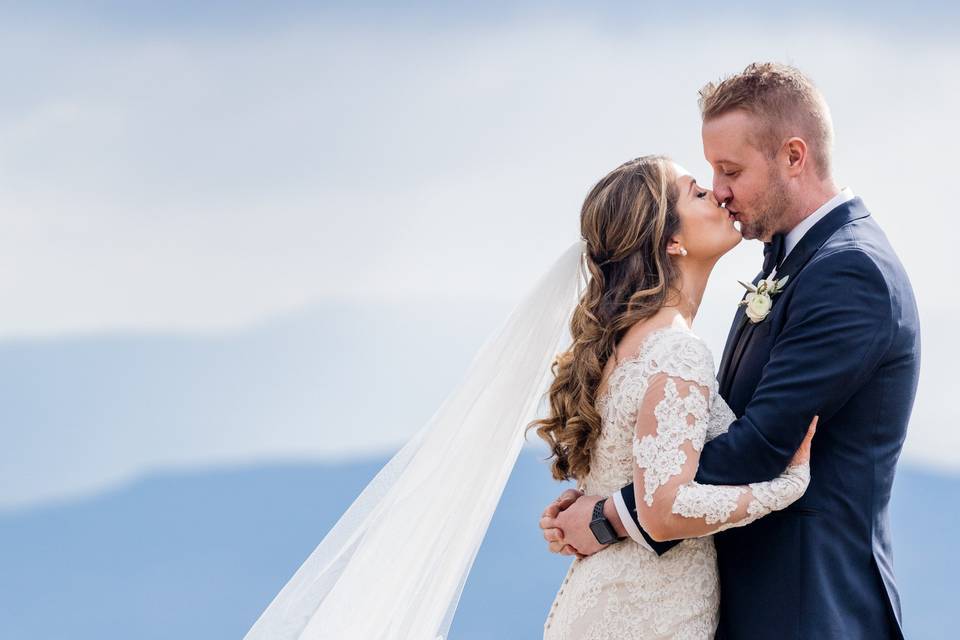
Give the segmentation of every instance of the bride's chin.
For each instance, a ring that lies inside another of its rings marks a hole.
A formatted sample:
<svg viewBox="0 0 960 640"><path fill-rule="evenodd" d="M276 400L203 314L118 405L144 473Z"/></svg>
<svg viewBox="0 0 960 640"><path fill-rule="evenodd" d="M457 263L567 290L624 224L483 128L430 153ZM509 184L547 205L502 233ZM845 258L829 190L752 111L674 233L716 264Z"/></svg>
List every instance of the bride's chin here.
<svg viewBox="0 0 960 640"><path fill-rule="evenodd" d="M738 244L743 238L741 227L741 223L737 221L734 221L731 227L732 231L732 235L736 236Z"/></svg>

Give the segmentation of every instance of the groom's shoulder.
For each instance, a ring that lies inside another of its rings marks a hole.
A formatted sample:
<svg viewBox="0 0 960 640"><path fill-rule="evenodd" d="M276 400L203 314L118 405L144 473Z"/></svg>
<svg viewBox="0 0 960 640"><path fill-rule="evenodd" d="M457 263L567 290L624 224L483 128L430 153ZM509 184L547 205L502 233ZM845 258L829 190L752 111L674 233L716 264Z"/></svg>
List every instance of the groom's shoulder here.
<svg viewBox="0 0 960 640"><path fill-rule="evenodd" d="M820 288L827 282L836 284L857 282L859 287L866 286L879 289L886 289L889 276L883 266L880 253L868 246L848 239L826 244L813 257L797 279L799 284L803 283Z"/></svg>
<svg viewBox="0 0 960 640"><path fill-rule="evenodd" d="M885 244L876 233L877 228L866 219L854 221L843 226L833 233L813 255L809 267L859 267L867 269L878 266L881 256L886 250Z"/></svg>
<svg viewBox="0 0 960 640"><path fill-rule="evenodd" d="M845 298L854 290L880 307L891 312L907 303L914 304L912 289L906 271L884 233L872 216L868 216L853 220L837 229L814 254L797 279L798 294L805 290L804 296Z"/></svg>
<svg viewBox="0 0 960 640"><path fill-rule="evenodd" d="M888 284L907 279L904 267L886 235L874 217L868 213L860 216L841 226L833 233L813 256L809 266L816 272L836 270L841 274L856 274L861 277L872 276ZM867 211L860 203L862 210Z"/></svg>
<svg viewBox="0 0 960 640"><path fill-rule="evenodd" d="M859 214L837 227L812 254L808 262L796 278L798 288L823 288L843 282L857 281L864 285L883 288L887 277L884 267L884 254L891 250L881 229L861 204Z"/></svg>

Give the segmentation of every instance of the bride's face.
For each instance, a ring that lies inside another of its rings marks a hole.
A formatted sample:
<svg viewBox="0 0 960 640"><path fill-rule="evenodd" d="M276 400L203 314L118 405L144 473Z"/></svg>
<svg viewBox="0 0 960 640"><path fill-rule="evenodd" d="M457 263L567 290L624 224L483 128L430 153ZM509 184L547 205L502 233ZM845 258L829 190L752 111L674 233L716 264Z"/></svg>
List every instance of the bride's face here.
<svg viewBox="0 0 960 640"><path fill-rule="evenodd" d="M711 190L698 185L695 179L689 175L680 175L677 179L679 194L677 209L681 222L681 228L677 238L681 247L686 250L686 259L708 261L715 260L736 246L742 238L733 218L725 208L721 207ZM679 253L679 247L670 253Z"/></svg>

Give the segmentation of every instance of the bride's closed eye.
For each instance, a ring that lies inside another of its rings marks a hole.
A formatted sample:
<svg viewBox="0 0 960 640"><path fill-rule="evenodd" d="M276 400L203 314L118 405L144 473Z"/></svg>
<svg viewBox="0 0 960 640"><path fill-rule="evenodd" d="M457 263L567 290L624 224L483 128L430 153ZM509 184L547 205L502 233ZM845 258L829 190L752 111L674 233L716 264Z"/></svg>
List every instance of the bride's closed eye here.
<svg viewBox="0 0 960 640"><path fill-rule="evenodd" d="M702 192L698 192L696 195L696 197L702 199L706 197L707 193L708 192L704 191Z"/></svg>

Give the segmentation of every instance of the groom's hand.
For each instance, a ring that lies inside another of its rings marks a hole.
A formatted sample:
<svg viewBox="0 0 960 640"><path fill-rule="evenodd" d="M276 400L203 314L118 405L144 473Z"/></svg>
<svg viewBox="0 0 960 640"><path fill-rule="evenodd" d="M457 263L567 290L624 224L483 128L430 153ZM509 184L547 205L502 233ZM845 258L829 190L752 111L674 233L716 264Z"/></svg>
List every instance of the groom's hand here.
<svg viewBox="0 0 960 640"><path fill-rule="evenodd" d="M599 543L589 526L591 520L594 507L603 496L584 496L579 497L571 504L560 512L555 519L556 526L562 530L564 543L574 548L577 554L581 558L594 554L607 546ZM604 507L611 507L609 503ZM603 511L608 512L608 508Z"/></svg>
<svg viewBox="0 0 960 640"><path fill-rule="evenodd" d="M544 537L551 551L565 555L576 555L581 558L591 555L607 546L599 544L589 526L595 504L600 500L602 496L583 496L579 491L567 490L545 510L540 522ZM608 501L605 505L604 512L618 530L621 525L612 504Z"/></svg>

